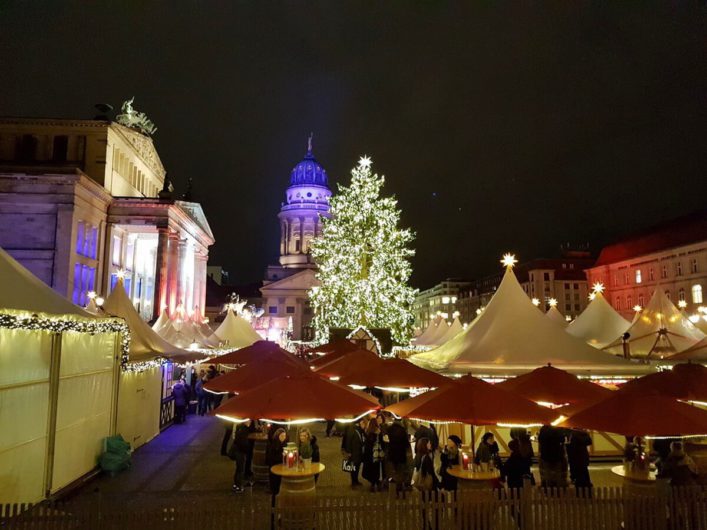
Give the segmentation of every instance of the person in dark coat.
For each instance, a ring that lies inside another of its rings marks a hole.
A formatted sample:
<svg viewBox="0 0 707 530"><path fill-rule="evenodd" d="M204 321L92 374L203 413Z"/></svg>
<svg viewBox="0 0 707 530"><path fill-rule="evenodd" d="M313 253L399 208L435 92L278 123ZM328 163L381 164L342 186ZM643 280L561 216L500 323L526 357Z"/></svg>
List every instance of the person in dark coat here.
<svg viewBox="0 0 707 530"><path fill-rule="evenodd" d="M416 444L420 439L425 438L431 442L433 452L438 446L439 442L438 437L433 425L427 426L421 423L419 423L413 437Z"/></svg>
<svg viewBox="0 0 707 530"><path fill-rule="evenodd" d="M494 466L497 468L501 468L501 461L499 455L499 447L492 432L486 432L483 436L481 441L478 446L475 455L475 463L478 464L486 463Z"/></svg>
<svg viewBox="0 0 707 530"><path fill-rule="evenodd" d="M565 437L563 430L549 425L544 425L540 430L538 435L539 453L539 465L541 480L541 486L546 487L566 487L568 482L567 471L568 473L568 466L564 443Z"/></svg>
<svg viewBox="0 0 707 530"><path fill-rule="evenodd" d="M521 453L521 444L516 438L509 442L508 446L510 451L510 455L503 464L501 471L501 479L506 482L509 488L514 489L523 487L525 479L531 480L532 476L530 465L531 461Z"/></svg>
<svg viewBox="0 0 707 530"><path fill-rule="evenodd" d="M659 478L670 478L670 486L691 486L696 484L697 470L695 463L685 452L681 441L673 441L670 446L671 450L670 453L662 465Z"/></svg>
<svg viewBox="0 0 707 530"><path fill-rule="evenodd" d="M409 477L408 462L413 458L407 431L400 420L396 420L388 426L386 435L384 435L384 440L387 444L387 449L385 455L385 461L386 475L390 481L395 482L398 491L402 491Z"/></svg>
<svg viewBox="0 0 707 530"><path fill-rule="evenodd" d="M366 432L364 443L362 466L362 477L371 484L370 491L375 492L381 488L383 476L383 463L384 459L382 433L377 418L369 422Z"/></svg>
<svg viewBox="0 0 707 530"><path fill-rule="evenodd" d="M363 452L365 437L365 430L369 421L368 418L362 418L355 424L349 424L347 430L342 439L342 443L341 448L343 457L353 465L354 469L350 472L351 476L351 483L352 487L357 487L361 485L358 478L363 458Z"/></svg>
<svg viewBox="0 0 707 530"><path fill-rule="evenodd" d="M415 488L421 491L435 491L438 487L438 480L434 468L432 442L426 438L421 438L416 442L416 447L414 463L414 467L416 475L416 479Z"/></svg>
<svg viewBox="0 0 707 530"><path fill-rule="evenodd" d="M462 441L457 435L450 435L440 456L441 466L440 465L441 483L441 487L447 491L457 491L457 478L450 475L448 471L451 466L461 466L461 449Z"/></svg>
<svg viewBox="0 0 707 530"><path fill-rule="evenodd" d="M283 460L283 451L288 441L286 429L282 428L277 428L273 433L268 443L266 454L266 463L269 468L278 464L282 464ZM281 477L271 472L269 473L270 491L273 496L278 494L280 489Z"/></svg>
<svg viewBox="0 0 707 530"><path fill-rule="evenodd" d="M207 381L205 371L201 370L197 381L195 385L195 392L198 403L197 407L197 411L200 416L204 416L207 411L208 407L208 391L204 389L204 386Z"/></svg>
<svg viewBox="0 0 707 530"><path fill-rule="evenodd" d="M250 433L251 419L244 422L237 424L235 431L233 443L229 454L235 462L235 466L233 484L233 491L237 493L243 493L243 487L246 471L246 462L249 449L249 441L248 437Z"/></svg>
<svg viewBox="0 0 707 530"><path fill-rule="evenodd" d="M186 385L183 377L172 387L172 396L174 397L175 407L175 423L182 423L186 421L186 415L189 399L190 390Z"/></svg>
<svg viewBox="0 0 707 530"><path fill-rule="evenodd" d="M578 430L571 431L569 442L566 447L568 463L569 463L570 479L576 488L591 488L592 484L589 472L590 457L588 448L592 445L592 439L586 431Z"/></svg>

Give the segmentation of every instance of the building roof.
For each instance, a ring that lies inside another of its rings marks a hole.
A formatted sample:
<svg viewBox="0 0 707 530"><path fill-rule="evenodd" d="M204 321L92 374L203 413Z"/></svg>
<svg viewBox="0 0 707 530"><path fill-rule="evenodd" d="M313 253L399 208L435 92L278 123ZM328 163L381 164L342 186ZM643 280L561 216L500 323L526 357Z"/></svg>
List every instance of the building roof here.
<svg viewBox="0 0 707 530"><path fill-rule="evenodd" d="M315 185L328 187L328 180L327 173L314 157L312 151L312 138L310 135L308 143L308 148L305 157L292 169L290 179L290 186L309 185Z"/></svg>
<svg viewBox="0 0 707 530"><path fill-rule="evenodd" d="M706 240L707 236L707 210L702 210L655 225L647 229L637 232L603 248L595 265L596 266L606 265L649 254Z"/></svg>

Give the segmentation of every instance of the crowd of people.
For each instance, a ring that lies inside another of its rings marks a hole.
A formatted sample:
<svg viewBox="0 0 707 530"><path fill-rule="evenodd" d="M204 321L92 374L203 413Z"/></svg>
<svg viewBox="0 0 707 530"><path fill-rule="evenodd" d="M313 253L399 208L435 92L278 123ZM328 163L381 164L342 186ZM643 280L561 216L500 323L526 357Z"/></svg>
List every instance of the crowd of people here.
<svg viewBox="0 0 707 530"><path fill-rule="evenodd" d="M196 402L196 412L201 416L214 409L220 405L223 395L207 391L203 386L209 381L222 374L224 372L219 373L214 365L210 365L207 370L201 369L197 375L196 369L192 367L190 374L182 372L174 385L172 386L171 393L174 398L175 413L174 415L175 423L185 423L190 403Z"/></svg>

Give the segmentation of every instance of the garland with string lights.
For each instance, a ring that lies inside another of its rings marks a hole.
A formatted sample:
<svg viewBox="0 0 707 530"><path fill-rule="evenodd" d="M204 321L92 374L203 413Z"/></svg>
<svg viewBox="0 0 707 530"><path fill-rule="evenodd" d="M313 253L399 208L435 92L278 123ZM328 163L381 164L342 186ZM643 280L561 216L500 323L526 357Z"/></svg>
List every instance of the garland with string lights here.
<svg viewBox="0 0 707 530"><path fill-rule="evenodd" d="M319 342L328 340L329 328L355 328L361 325L370 328L390 328L393 339L399 344L407 343L412 334L413 315L411 310L417 291L407 285L412 271L410 260L415 251L408 247L415 237L411 230L399 228L400 212L394 197L380 197L385 178L371 172L371 158L363 156L353 170L350 186L339 186L339 193L330 199L331 218L322 218L323 229L320 235L312 240L312 255L318 267L317 278L321 285L313 288L310 293L314 314L313 325Z"/></svg>
<svg viewBox="0 0 707 530"><path fill-rule="evenodd" d="M130 334L129 328L125 322L117 319L73 320L40 316L36 314L20 315L4 313L0 313L0 328L45 331L60 333L65 331L84 333L121 333L121 366L125 370L129 360Z"/></svg>

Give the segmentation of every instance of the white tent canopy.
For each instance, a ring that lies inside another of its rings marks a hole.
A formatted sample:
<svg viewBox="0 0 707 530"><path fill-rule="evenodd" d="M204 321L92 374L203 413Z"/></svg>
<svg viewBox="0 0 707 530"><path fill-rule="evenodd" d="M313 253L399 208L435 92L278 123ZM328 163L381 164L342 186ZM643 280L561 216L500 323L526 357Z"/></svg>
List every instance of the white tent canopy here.
<svg viewBox="0 0 707 530"><path fill-rule="evenodd" d="M235 314L232 309L228 309L226 317L210 338L213 341L224 342L230 347L237 348L241 348L249 346L257 341L262 340L262 338L244 318Z"/></svg>
<svg viewBox="0 0 707 530"><path fill-rule="evenodd" d="M630 335L628 342L630 355L638 357L663 358L683 351L691 347L704 338L705 334L695 327L683 313L670 301L661 287L657 286L649 303L641 312L639 316L627 330ZM622 338L619 338L604 349L615 354L623 354Z"/></svg>
<svg viewBox="0 0 707 530"><path fill-rule="evenodd" d="M458 317L457 316L447 330L443 336L438 340L437 345L441 345L444 344L455 337L457 335L464 329Z"/></svg>
<svg viewBox="0 0 707 530"><path fill-rule="evenodd" d="M10 256L4 249L0 248L0 278L2 282L0 290L0 308L7 309L19 309L34 312L42 312L52 314L69 314L87 317L95 317L87 311L75 305L48 286Z"/></svg>
<svg viewBox="0 0 707 530"><path fill-rule="evenodd" d="M556 306L552 306L545 314L548 319L554 322L563 328L567 327L568 323L562 313L558 310Z"/></svg>
<svg viewBox="0 0 707 530"><path fill-rule="evenodd" d="M646 367L631 363L593 348L568 334L539 311L532 303L509 267L498 289L484 311L461 333L447 343L436 349L411 356L409 360L423 367L434 369L461 372L473 371L479 373L517 373L530 370L549 363L559 368L574 372L591 372L610 373L618 375L646 371Z"/></svg>
<svg viewBox="0 0 707 530"><path fill-rule="evenodd" d="M130 355L130 361L142 361L160 357L165 357L183 362L201 359L203 355L196 352L188 352L169 343L157 334L152 329L139 315L128 297L123 285L123 279L119 279L110 295L106 299L103 306L105 313L125 319L131 332Z"/></svg>
<svg viewBox="0 0 707 530"><path fill-rule="evenodd" d="M153 331L159 334L164 327L169 323L169 318L166 310L163 310L158 319L156 320L152 326Z"/></svg>
<svg viewBox="0 0 707 530"><path fill-rule="evenodd" d="M439 315L433 319L421 334L413 340L414 345L419 346L423 346L431 344L429 342L438 332L438 326L444 321Z"/></svg>
<svg viewBox="0 0 707 530"><path fill-rule="evenodd" d="M601 293L597 292L594 298L585 309L566 329L567 333L583 340L593 347L602 348L622 336L631 324L625 319L609 304Z"/></svg>

